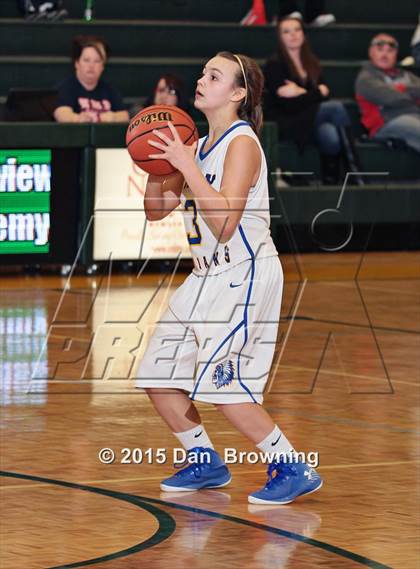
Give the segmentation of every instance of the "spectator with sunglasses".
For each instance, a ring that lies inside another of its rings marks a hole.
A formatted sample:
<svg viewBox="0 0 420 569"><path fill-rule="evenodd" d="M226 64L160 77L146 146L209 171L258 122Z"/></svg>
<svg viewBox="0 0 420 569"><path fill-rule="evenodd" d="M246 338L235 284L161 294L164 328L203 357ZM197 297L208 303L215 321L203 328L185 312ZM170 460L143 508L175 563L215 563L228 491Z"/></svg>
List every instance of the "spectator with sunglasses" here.
<svg viewBox="0 0 420 569"><path fill-rule="evenodd" d="M408 71L397 67L398 49L398 43L395 38L385 33L377 34L372 40L369 49L369 62L364 65L357 78L355 88L357 101L362 115L361 122L369 132L369 136L377 140L398 139L402 140L410 147L420 153L420 78Z"/></svg>

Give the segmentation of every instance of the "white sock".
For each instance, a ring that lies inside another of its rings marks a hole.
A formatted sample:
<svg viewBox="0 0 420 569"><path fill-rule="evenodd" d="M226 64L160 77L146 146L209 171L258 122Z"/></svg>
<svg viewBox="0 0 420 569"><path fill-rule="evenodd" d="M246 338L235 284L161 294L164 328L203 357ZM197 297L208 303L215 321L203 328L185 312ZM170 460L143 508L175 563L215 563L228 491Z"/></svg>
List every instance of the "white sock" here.
<svg viewBox="0 0 420 569"><path fill-rule="evenodd" d="M265 453L277 453L286 454L290 453L295 450L282 432L277 425L276 425L273 431L264 439L260 443L255 446Z"/></svg>
<svg viewBox="0 0 420 569"><path fill-rule="evenodd" d="M203 425L199 424L189 430L183 432L177 433L173 433L178 439L187 451L194 447L215 448L211 442Z"/></svg>

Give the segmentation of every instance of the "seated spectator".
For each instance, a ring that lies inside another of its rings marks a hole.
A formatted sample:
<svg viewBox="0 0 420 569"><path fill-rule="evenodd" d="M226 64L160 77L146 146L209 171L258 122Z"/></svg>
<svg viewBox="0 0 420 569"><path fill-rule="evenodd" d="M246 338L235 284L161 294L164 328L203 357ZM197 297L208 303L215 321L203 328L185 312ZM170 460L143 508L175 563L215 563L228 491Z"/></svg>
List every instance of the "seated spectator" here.
<svg viewBox="0 0 420 569"><path fill-rule="evenodd" d="M362 117L361 122L369 132L370 137L380 140L387 139L401 139L410 147L420 153L420 78L408 71L397 67L398 49L398 43L395 38L387 34L382 33L377 35L372 39L369 50L370 62L366 63L357 76L355 90Z"/></svg>
<svg viewBox="0 0 420 569"><path fill-rule="evenodd" d="M51 0L47 1L43 0L18 0L18 8L27 21L41 21L39 20L56 21L65 18L68 14L67 10L64 9L62 5L63 4L62 0Z"/></svg>
<svg viewBox="0 0 420 569"><path fill-rule="evenodd" d="M280 138L295 141L301 150L309 142L315 143L320 151L322 180L326 184L334 184L340 181L340 160L344 157L346 168L354 172L358 171L353 145L351 144L350 117L341 102L329 100L330 91L324 80L319 60L313 53L305 36L301 20L294 18L285 18L278 23L278 49L265 65L264 70L266 84L265 107L265 119L277 121ZM363 183L358 178L357 183Z"/></svg>
<svg viewBox="0 0 420 569"><path fill-rule="evenodd" d="M54 112L55 119L59 122L125 122L129 120L128 112L126 111L120 95L116 89L100 78L104 70L108 54L108 47L102 39L92 36L79 36L73 40L73 60L76 72L58 86L57 107Z"/></svg>
<svg viewBox="0 0 420 569"><path fill-rule="evenodd" d="M186 93L184 83L181 78L173 74L168 73L160 77L153 91L146 99L143 104L134 104L130 110L130 116L134 116L136 114L142 109L152 105L172 105L180 108L189 113L189 102Z"/></svg>

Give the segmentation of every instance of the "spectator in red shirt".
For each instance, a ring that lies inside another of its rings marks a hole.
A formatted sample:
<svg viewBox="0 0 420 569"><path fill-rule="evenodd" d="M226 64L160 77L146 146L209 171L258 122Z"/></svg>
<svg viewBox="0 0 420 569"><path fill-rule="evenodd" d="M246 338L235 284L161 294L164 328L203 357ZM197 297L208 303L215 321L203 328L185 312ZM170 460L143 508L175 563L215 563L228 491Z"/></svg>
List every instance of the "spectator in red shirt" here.
<svg viewBox="0 0 420 569"><path fill-rule="evenodd" d="M408 71L397 67L398 51L398 41L389 34L382 33L377 35L372 39L369 50L370 61L364 65L356 80L355 90L362 117L361 120L371 137L377 139L402 139L409 146L420 153L420 78Z"/></svg>

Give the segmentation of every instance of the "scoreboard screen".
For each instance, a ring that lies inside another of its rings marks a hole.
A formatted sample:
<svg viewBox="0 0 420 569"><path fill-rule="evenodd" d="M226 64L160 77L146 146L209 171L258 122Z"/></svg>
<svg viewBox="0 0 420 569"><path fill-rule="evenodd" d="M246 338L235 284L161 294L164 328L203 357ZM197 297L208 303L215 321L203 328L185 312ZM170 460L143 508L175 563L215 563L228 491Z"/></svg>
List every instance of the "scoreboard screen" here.
<svg viewBox="0 0 420 569"><path fill-rule="evenodd" d="M48 148L44 149L0 148L0 264L27 264L58 263L73 264L77 253L78 235L81 201L81 148Z"/></svg>
<svg viewBox="0 0 420 569"><path fill-rule="evenodd" d="M0 149L0 254L47 254L50 250L50 244L49 240L50 230L51 160L51 149L33 150L10 150Z"/></svg>

